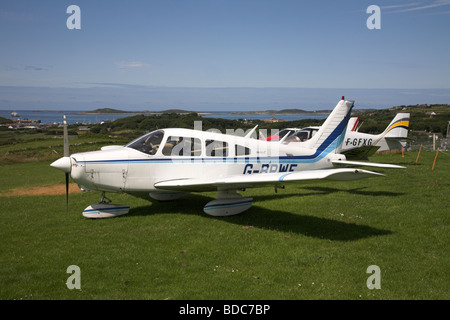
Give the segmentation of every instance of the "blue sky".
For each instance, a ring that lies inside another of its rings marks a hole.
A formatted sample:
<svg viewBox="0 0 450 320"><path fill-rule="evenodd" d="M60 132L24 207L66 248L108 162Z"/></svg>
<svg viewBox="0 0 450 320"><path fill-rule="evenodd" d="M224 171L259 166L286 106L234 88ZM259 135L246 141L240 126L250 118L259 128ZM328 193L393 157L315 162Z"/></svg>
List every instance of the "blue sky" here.
<svg viewBox="0 0 450 320"><path fill-rule="evenodd" d="M267 107L321 107L323 103L332 107L342 94L352 99L357 97L362 106L384 106L414 103L450 103L450 0L387 1L371 0L310 1L290 0L188 0L72 1L50 0L41 1L1 0L0 5L0 109L48 109L77 108L85 110L108 106L126 109L160 109L174 107L193 109L234 108L263 109ZM70 16L65 9L73 4L81 8L81 30L69 30L65 23ZM369 30L365 21L371 16L365 10L372 4L381 7L381 30Z"/></svg>

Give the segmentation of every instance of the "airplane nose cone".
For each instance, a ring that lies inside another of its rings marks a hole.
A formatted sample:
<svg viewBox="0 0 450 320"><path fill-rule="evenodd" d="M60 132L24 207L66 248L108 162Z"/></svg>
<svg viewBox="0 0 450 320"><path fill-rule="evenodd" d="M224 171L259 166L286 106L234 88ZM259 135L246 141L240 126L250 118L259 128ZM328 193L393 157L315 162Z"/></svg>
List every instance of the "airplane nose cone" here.
<svg viewBox="0 0 450 320"><path fill-rule="evenodd" d="M72 165L70 157L63 157L53 162L50 166L52 167L60 170L67 173L70 173Z"/></svg>

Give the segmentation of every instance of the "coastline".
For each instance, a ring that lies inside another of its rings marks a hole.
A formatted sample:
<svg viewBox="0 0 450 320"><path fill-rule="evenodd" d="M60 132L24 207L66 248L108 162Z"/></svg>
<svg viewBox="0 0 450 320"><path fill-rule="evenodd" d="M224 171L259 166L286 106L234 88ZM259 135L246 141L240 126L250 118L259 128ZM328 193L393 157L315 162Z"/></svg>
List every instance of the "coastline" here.
<svg viewBox="0 0 450 320"><path fill-rule="evenodd" d="M229 112L229 114L242 115L294 115L327 115L331 113L331 111L317 111L319 112L311 111L301 111L297 112L293 111L287 111L279 110L281 111L273 110L270 110L266 111L258 111L238 112Z"/></svg>
<svg viewBox="0 0 450 320"><path fill-rule="evenodd" d="M125 112L127 111L121 112L96 112L90 111L70 112L58 110L31 110L31 112L40 113L64 113L68 115L131 115L129 116L136 115L159 115L167 113L171 113L172 112L162 111L141 111ZM174 113L183 114L196 113L199 115L211 115L214 113L210 112L201 112L191 111L175 112L174 110Z"/></svg>

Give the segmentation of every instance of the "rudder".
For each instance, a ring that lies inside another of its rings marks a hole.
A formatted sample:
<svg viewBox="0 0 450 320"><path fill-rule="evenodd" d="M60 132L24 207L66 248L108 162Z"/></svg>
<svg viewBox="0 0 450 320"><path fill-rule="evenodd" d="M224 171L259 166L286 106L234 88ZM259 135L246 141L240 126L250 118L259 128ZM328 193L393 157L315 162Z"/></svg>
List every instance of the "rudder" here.
<svg viewBox="0 0 450 320"><path fill-rule="evenodd" d="M304 143L304 147L314 149L321 151L327 150L331 153L334 149L336 153L340 153L341 145L345 135L347 126L354 103L354 101L341 99L328 117L319 130L312 138Z"/></svg>
<svg viewBox="0 0 450 320"><path fill-rule="evenodd" d="M382 135L386 138L406 138L408 133L410 114L408 113L397 113L393 120L391 122L383 133Z"/></svg>

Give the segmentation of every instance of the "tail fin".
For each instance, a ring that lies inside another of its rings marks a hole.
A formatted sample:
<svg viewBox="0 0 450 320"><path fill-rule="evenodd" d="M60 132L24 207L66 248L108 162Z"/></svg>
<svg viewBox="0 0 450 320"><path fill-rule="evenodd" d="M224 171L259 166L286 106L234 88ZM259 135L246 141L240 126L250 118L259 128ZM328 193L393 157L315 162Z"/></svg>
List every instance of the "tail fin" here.
<svg viewBox="0 0 450 320"><path fill-rule="evenodd" d="M382 134L382 137L387 138L406 138L408 133L409 122L410 114L408 113L397 113L393 120L391 122Z"/></svg>
<svg viewBox="0 0 450 320"><path fill-rule="evenodd" d="M342 99L336 106L332 112L328 117L319 130L310 140L304 142L303 146L312 149L317 149L318 152L322 152L325 150L329 152L335 151L336 153L340 153L341 145L345 135L347 126L353 106L354 101L350 100L349 101Z"/></svg>
<svg viewBox="0 0 450 320"><path fill-rule="evenodd" d="M351 117L349 120L347 128L347 132L351 131L355 131L354 132L358 130L359 118L360 117Z"/></svg>

